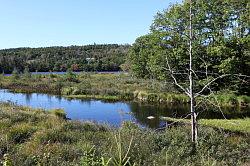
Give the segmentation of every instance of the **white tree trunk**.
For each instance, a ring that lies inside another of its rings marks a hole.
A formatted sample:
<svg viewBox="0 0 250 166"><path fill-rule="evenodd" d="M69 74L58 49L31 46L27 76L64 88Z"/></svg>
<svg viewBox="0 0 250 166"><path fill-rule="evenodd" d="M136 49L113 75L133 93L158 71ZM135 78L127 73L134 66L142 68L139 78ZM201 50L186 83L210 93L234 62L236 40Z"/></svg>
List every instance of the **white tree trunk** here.
<svg viewBox="0 0 250 166"><path fill-rule="evenodd" d="M189 22L189 55L190 59L189 66L189 85L190 85L189 89L190 105L191 119L191 123L192 131L191 129L192 135L192 142L197 143L198 137L198 133L197 122L195 108L195 100L193 90L193 78L192 61L192 42L193 38L192 29L192 1L190 0L190 6L189 17L190 15Z"/></svg>
<svg viewBox="0 0 250 166"><path fill-rule="evenodd" d="M191 123L192 131L191 129L192 135L192 142L197 143L198 141L198 128L196 116L197 117L195 110L194 104L194 100L195 101L193 97L191 97L190 107L191 115Z"/></svg>

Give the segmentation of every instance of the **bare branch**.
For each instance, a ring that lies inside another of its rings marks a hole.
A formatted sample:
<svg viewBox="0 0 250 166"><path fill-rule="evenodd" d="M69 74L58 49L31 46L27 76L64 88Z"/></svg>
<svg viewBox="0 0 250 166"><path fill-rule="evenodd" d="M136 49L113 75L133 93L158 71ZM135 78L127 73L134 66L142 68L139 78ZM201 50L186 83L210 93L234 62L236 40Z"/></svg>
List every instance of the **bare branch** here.
<svg viewBox="0 0 250 166"><path fill-rule="evenodd" d="M205 66L206 72L205 72L207 79L208 77L208 66L206 62L203 58L199 57L199 60L200 58L203 62L204 64L205 62Z"/></svg>
<svg viewBox="0 0 250 166"><path fill-rule="evenodd" d="M174 75L188 75L188 73L184 72L176 72L172 70L172 72ZM167 71L171 72L171 70L170 70L167 68L163 67L161 68Z"/></svg>
<svg viewBox="0 0 250 166"><path fill-rule="evenodd" d="M217 73L211 73L207 71L206 72L202 71L194 71L197 73L206 74L206 76L210 75L214 75L219 76L219 74Z"/></svg>
<svg viewBox="0 0 250 166"><path fill-rule="evenodd" d="M167 55L166 57L167 65L169 72L170 70L170 75L173 79L175 84L176 85L181 89L189 96L190 96L190 94L184 87L180 85L174 75L174 73L170 66Z"/></svg>
<svg viewBox="0 0 250 166"><path fill-rule="evenodd" d="M200 96L203 91L208 88L211 84L219 79L229 76L235 76L247 78L250 78L250 76L239 74L224 74L222 75L221 75L215 78L206 84L199 92L194 95L194 97L196 97Z"/></svg>
<svg viewBox="0 0 250 166"><path fill-rule="evenodd" d="M196 97L200 96L203 91L209 87L212 83L221 78L231 75L232 74L222 74L224 75L220 75L220 76L215 78L206 84L199 92L194 95L194 97Z"/></svg>
<svg viewBox="0 0 250 166"><path fill-rule="evenodd" d="M191 70L191 71L195 76L197 79L199 78L195 71L192 69Z"/></svg>
<svg viewBox="0 0 250 166"><path fill-rule="evenodd" d="M205 97L202 98L204 99L212 105L218 108L222 115L224 119L227 119L222 110L220 106L217 98L216 97L216 96L210 87L208 87L208 88L210 92L210 94ZM212 96L215 100L217 104L214 103L207 98L210 96Z"/></svg>

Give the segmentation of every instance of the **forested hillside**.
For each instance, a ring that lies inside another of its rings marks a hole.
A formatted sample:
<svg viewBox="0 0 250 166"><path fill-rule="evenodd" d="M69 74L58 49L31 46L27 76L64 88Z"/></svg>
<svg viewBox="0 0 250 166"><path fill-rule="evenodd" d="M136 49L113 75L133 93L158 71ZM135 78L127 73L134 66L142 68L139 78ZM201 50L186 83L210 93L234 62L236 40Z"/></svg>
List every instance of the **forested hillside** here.
<svg viewBox="0 0 250 166"><path fill-rule="evenodd" d="M70 68L75 71L116 71L120 70L120 66L124 61L126 55L130 46L128 45L109 44L99 45L94 44L94 45L79 46L61 47L32 48L22 48L8 49L0 50L0 72L11 73L15 67L21 73L27 66L31 72L37 71L41 72L52 71L65 71Z"/></svg>

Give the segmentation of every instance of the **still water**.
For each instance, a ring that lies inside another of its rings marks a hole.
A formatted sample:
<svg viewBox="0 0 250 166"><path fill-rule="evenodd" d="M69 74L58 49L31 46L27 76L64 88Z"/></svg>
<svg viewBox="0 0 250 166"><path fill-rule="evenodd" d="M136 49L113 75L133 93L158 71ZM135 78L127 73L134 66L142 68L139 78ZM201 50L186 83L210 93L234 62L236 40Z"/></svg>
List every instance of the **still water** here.
<svg viewBox="0 0 250 166"><path fill-rule="evenodd" d="M124 121L132 121L144 127L156 128L164 126L165 122L161 121L160 117L164 116L173 117L180 117L188 113L188 105L177 106L171 105L167 105L163 106L142 104L134 102L106 102L99 100L90 100L68 99L58 96L51 95L45 94L34 93L30 94L20 93L14 93L8 90L2 89L0 92L0 102L10 102L14 103L18 105L27 106L34 108L51 109L59 108L64 109L67 114L67 118L74 120L89 120L98 122L103 123L107 123L111 125L118 126ZM229 110L223 110L228 118L239 118L246 117L250 115L250 110L235 110L232 108ZM209 111L205 111L198 116L201 118L223 118L222 114L218 111L210 109ZM156 118L149 120L147 117L149 116L153 116Z"/></svg>

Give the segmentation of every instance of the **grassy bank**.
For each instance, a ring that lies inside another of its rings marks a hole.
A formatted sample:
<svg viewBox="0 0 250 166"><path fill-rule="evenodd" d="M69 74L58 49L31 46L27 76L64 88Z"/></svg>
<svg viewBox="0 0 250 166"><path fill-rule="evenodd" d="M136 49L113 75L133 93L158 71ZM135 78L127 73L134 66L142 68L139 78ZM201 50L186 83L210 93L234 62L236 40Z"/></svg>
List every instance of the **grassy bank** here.
<svg viewBox="0 0 250 166"><path fill-rule="evenodd" d="M246 119L233 119L229 120L223 119L218 120L216 119L201 119L199 123L203 125L209 126L211 127L218 128L235 132L248 133L250 134L250 119L248 118L244 118Z"/></svg>
<svg viewBox="0 0 250 166"><path fill-rule="evenodd" d="M199 134L199 144L196 152L192 152L192 144L190 141L190 128L185 126L181 127L173 127L165 131L158 132L147 129L141 129L134 124L128 122L123 124L121 128L114 128L90 122L67 121L60 110L56 110L49 112L11 105L12 104L0 104L0 159L2 163L8 163L14 165L78 165L122 165L128 163L125 165L166 165L167 162L170 165L239 165L250 162L248 153L250 140L249 134L244 134L238 135L233 132L227 131L221 131L208 127L201 127Z"/></svg>
<svg viewBox="0 0 250 166"><path fill-rule="evenodd" d="M175 88L172 84L148 79L141 79L133 78L126 74L96 74L82 73L78 75L68 73L64 75L57 75L53 74L45 75L19 76L12 76L8 77L4 76L0 76L0 87L10 89L16 92L24 92L29 93L36 92L63 95L64 97L73 98L87 99L91 98L108 100L113 101L121 100L132 101L132 100L141 102L154 103L165 103L184 104L189 103L189 98L185 95L177 92ZM231 93L219 93L214 96L211 96L211 101L222 106L229 107L245 107L249 106L250 102L250 96L237 96Z"/></svg>
<svg viewBox="0 0 250 166"><path fill-rule="evenodd" d="M231 120L225 119L201 119L198 121L199 125L204 126L212 127L218 129L220 129L232 132L236 132L241 133L250 134L250 118L246 118L242 119L229 119ZM189 124L190 122L190 120L186 119L179 119L167 117L166 118L162 118L170 122L174 122L184 124Z"/></svg>

